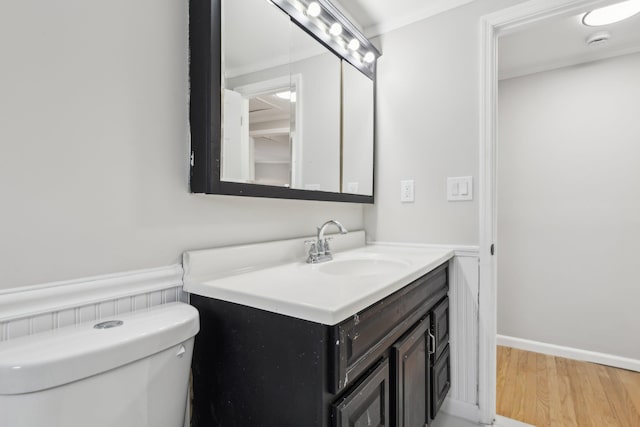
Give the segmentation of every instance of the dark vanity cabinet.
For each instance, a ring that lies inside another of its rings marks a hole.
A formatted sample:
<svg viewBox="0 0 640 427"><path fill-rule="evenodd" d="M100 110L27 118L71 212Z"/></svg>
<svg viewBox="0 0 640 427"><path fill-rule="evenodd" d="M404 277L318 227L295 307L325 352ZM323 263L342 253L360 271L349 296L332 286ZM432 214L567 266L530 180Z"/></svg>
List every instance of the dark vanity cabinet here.
<svg viewBox="0 0 640 427"><path fill-rule="evenodd" d="M440 408L450 388L450 379L449 332L449 306L448 297L438 304L432 313L431 326L434 342L432 346L431 374L432 378L431 383L431 400L432 404L431 409L431 416L434 417Z"/></svg>
<svg viewBox="0 0 640 427"><path fill-rule="evenodd" d="M200 310L201 332L196 338L193 360L193 426L317 426L321 427L374 426L421 427L428 425L437 412L449 389L450 373L448 338L448 269L446 263L337 325L326 325L206 297L191 295L191 303Z"/></svg>

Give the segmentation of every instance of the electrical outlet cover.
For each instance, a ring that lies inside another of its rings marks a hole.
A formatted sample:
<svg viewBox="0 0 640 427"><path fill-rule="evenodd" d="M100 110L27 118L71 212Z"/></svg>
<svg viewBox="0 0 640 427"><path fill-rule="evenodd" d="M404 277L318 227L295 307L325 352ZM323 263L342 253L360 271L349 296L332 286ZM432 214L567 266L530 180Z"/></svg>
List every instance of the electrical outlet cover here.
<svg viewBox="0 0 640 427"><path fill-rule="evenodd" d="M400 202L414 202L414 180L402 180L400 183Z"/></svg>

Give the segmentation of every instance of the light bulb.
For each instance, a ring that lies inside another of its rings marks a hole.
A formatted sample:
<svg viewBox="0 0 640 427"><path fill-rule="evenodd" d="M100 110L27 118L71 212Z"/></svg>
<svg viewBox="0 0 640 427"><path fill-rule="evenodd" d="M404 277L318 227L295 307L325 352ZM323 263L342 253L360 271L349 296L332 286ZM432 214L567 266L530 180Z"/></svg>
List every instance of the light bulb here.
<svg viewBox="0 0 640 427"><path fill-rule="evenodd" d="M640 0L628 0L622 2L590 11L585 14L582 19L583 24L589 26L600 26L612 24L623 20L640 13Z"/></svg>
<svg viewBox="0 0 640 427"><path fill-rule="evenodd" d="M342 28L341 24L337 23L333 23L335 24L332 24L329 31L331 35L335 36L339 36L342 32Z"/></svg>
<svg viewBox="0 0 640 427"><path fill-rule="evenodd" d="M373 52L369 51L364 56L364 62L368 63L372 63L375 59L375 56Z"/></svg>
<svg viewBox="0 0 640 427"><path fill-rule="evenodd" d="M307 8L307 14L312 17L318 17L321 13L321 9L320 4L314 1L309 4Z"/></svg>
<svg viewBox="0 0 640 427"><path fill-rule="evenodd" d="M360 46L360 42L356 38L352 38L348 45L348 48L353 51L357 51L358 50Z"/></svg>

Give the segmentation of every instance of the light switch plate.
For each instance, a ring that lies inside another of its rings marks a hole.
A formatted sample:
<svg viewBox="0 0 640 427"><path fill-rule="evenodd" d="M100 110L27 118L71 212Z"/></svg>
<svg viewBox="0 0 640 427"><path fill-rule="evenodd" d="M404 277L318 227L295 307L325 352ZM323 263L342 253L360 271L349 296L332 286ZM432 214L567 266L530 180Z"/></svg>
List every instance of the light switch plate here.
<svg viewBox="0 0 640 427"><path fill-rule="evenodd" d="M400 180L400 202L414 202L414 180Z"/></svg>
<svg viewBox="0 0 640 427"><path fill-rule="evenodd" d="M473 200L473 179L470 175L465 177L449 177L447 180L447 201L466 201Z"/></svg>

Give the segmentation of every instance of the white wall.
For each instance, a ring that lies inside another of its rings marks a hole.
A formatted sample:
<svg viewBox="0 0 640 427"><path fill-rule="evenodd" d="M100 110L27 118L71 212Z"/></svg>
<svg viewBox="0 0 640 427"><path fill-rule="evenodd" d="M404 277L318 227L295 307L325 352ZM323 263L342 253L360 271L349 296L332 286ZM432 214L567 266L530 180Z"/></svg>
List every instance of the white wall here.
<svg viewBox="0 0 640 427"><path fill-rule="evenodd" d="M0 288L4 288L177 263L183 250L310 235L325 219L334 218L342 220L347 228L356 229L363 225L362 205L218 196L190 195L188 188L188 2L171 0L63 0L52 2L37 0L12 0L0 2L0 50L2 57L0 71L0 230Z"/></svg>
<svg viewBox="0 0 640 427"><path fill-rule="evenodd" d="M640 123L640 53L503 81L499 85L498 212L498 243L500 250L498 269L498 333L504 335L631 358L640 359L638 304L640 293L638 282L638 243L640 239Z"/></svg>
<svg viewBox="0 0 640 427"><path fill-rule="evenodd" d="M471 202L446 202L446 177L473 175L477 180L479 163L478 152L478 88L479 18L484 15L517 4L519 0L482 0L471 3L381 36L377 43L381 46L383 55L378 62L377 103L375 206L365 208L367 229L375 240L478 245L478 209L477 198ZM400 203L400 183L402 179L415 179L415 203L409 204Z"/></svg>

